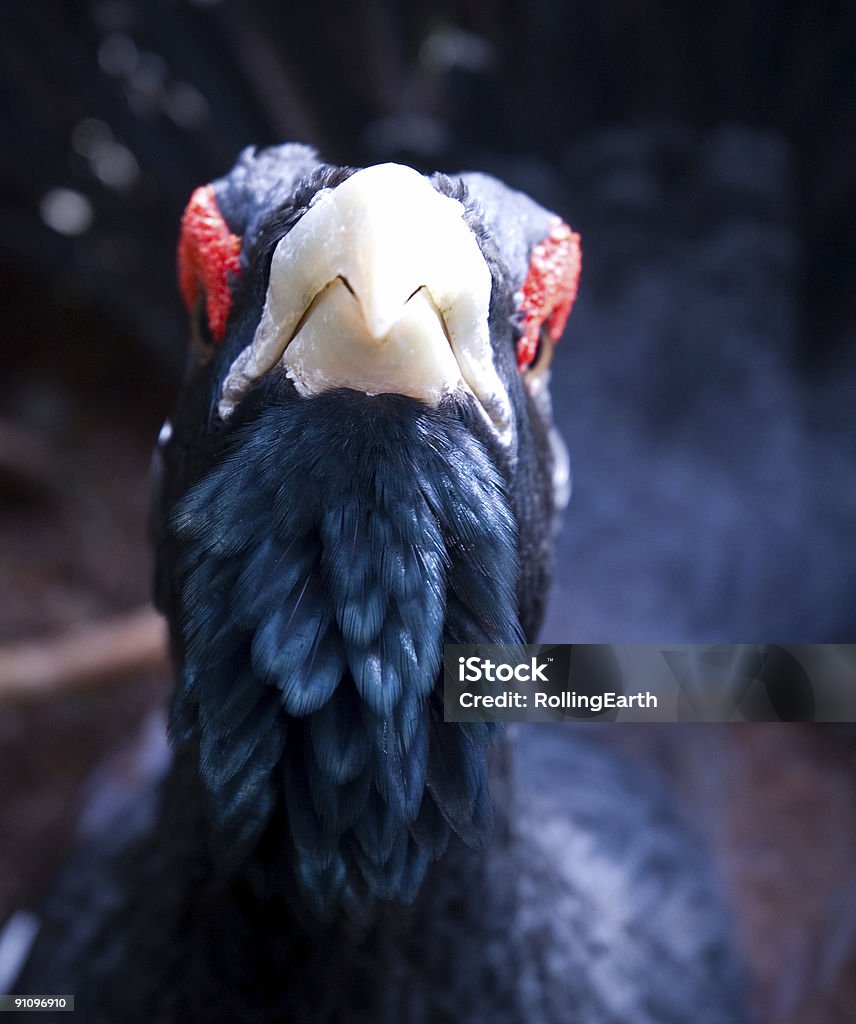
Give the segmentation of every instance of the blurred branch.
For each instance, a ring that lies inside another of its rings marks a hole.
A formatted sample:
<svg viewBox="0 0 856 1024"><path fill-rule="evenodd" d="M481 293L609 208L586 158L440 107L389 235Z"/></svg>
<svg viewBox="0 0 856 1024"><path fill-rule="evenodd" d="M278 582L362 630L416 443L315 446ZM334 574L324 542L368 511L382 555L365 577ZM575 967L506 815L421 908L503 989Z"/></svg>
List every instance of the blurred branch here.
<svg viewBox="0 0 856 1024"><path fill-rule="evenodd" d="M228 41L236 56L237 62L267 118L275 138L279 141L291 140L321 146L321 134L309 104L291 73L276 34L265 26L257 10L254 17L248 17L245 8L224 5L220 13Z"/></svg>
<svg viewBox="0 0 856 1024"><path fill-rule="evenodd" d="M140 670L151 669L165 669L168 665L165 622L153 608L146 607L102 622L88 623L64 634L43 640L0 646L0 697L47 696L67 689L84 689L100 684L118 680Z"/></svg>

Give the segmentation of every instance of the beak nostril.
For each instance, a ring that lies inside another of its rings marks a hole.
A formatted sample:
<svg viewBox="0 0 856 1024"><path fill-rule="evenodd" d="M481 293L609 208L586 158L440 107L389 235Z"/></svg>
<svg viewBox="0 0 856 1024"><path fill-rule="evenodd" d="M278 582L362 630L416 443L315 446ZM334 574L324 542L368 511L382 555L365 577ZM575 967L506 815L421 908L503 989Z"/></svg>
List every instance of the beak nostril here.
<svg viewBox="0 0 856 1024"><path fill-rule="evenodd" d="M424 287L424 285L420 285L409 295L405 301L405 304L413 299Z"/></svg>

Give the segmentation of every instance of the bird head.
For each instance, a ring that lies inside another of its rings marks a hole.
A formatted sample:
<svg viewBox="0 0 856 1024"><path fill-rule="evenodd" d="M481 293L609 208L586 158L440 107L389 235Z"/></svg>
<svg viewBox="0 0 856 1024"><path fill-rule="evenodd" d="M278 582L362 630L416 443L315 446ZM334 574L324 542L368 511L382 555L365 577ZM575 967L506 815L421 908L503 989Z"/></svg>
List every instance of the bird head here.
<svg viewBox="0 0 856 1024"><path fill-rule="evenodd" d="M277 849L277 867L312 910L323 917L379 899L413 899L429 862L443 853L452 834L474 847L486 842L492 819L484 755L494 727L444 722L439 689L443 643L517 642L534 635L542 615L556 514L567 495L567 460L551 421L548 361L575 298L580 259L578 236L535 202L486 175L426 176L396 163L356 169L326 165L306 146L245 150L229 175L196 190L182 218L178 282L192 321L186 377L173 414L159 441L160 484L156 522L158 602L169 618L178 683L171 719L172 741L195 756L206 796L213 854L224 871L235 871L263 850Z"/></svg>

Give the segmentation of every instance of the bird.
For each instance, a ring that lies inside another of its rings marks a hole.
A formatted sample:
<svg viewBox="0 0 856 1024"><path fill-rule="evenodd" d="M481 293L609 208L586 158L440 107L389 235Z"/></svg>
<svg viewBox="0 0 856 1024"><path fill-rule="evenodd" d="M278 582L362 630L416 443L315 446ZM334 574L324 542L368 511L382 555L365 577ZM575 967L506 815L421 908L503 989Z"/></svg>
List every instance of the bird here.
<svg viewBox="0 0 856 1024"><path fill-rule="evenodd" d="M565 214L587 242L584 286L572 320L574 344L559 344L551 367L556 422L574 452L574 499L559 538L544 638L581 641L755 641L773 636L816 642L846 640L853 620L852 488L853 292L843 268L853 265L853 195L845 64L854 21L834 12L809 24L737 2L667 20L638 6L459 4L426 19L424 7L360 1L335 19L270 3L151 5L125 0L117 4L25 6L9 19L0 88L6 98L3 229L13 259L4 261L6 350L12 367L47 358L51 380L63 372L53 359L60 346L79 373L83 347L96 371L105 352L120 351L138 399L113 423L119 452L126 424L163 412L151 380L153 364L172 382L181 368L185 327L170 257L179 216L192 187L219 174L247 139L307 138L335 160L482 167ZM733 878L766 847L785 868L772 903L767 874L734 900L767 1018L837 1012L852 934L836 890L835 852L847 841L844 816L828 841L770 828L767 810L790 805L789 773L754 772L735 759L726 728L713 730L703 754L696 729L670 727L671 760L720 868ZM10 877L37 879L42 854L16 822ZM38 424L46 404L13 373L8 408ZM812 801L819 815L836 788L828 759L820 759ZM77 859L66 876L91 895L104 884ZM788 728L780 748L797 778L804 751ZM642 726L630 746L656 750L656 763L667 760L651 729ZM114 546L82 545L88 561L122 561ZM765 767L770 753L755 729L740 738ZM735 834L734 817L741 818L746 847L723 852L720 839ZM524 748L531 734L524 728L503 747ZM106 614L113 594L93 595L94 609ZM614 745L619 729L586 732ZM793 930L800 912L815 931ZM54 414L63 441L71 422ZM98 392L125 390L122 376ZM134 581L127 562L115 574ZM39 941L48 943L50 910ZM57 845L56 829L40 845Z"/></svg>
<svg viewBox="0 0 856 1024"><path fill-rule="evenodd" d="M153 514L156 601L168 620L176 680L169 724L172 754L163 778L76 853L43 910L40 929L15 992L72 992L84 1021L513 1022L737 1024L745 1018L743 970L716 882L692 836L652 779L586 738L561 727L445 722L441 681L444 644L533 641L544 616L555 532L569 493L569 461L551 415L549 363L575 301L581 266L580 238L560 217L485 173L428 174L394 162L359 168L326 164L311 147L291 143L244 150L229 174L195 190L181 219L177 281L191 321L184 382L157 444Z"/></svg>

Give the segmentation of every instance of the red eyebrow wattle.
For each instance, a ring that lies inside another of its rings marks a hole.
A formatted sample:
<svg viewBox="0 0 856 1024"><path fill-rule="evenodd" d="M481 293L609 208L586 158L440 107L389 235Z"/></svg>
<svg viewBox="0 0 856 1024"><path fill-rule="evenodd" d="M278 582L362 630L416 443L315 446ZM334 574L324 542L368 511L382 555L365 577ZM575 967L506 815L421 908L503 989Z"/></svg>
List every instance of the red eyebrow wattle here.
<svg viewBox="0 0 856 1024"><path fill-rule="evenodd" d="M522 371L532 363L537 350L539 333L544 325L551 340L556 341L560 338L576 297L581 267L580 236L557 217L551 221L549 233L532 251L527 277L521 289L519 306L522 314L522 334L518 342L517 355L518 366Z"/></svg>
<svg viewBox="0 0 856 1024"><path fill-rule="evenodd" d="M239 275L240 237L231 232L220 211L213 186L209 184L198 188L194 191L182 217L178 254L178 273L179 285L186 307L192 308L203 289L206 297L206 308L211 335L217 342L223 339L232 301L229 276Z"/></svg>

